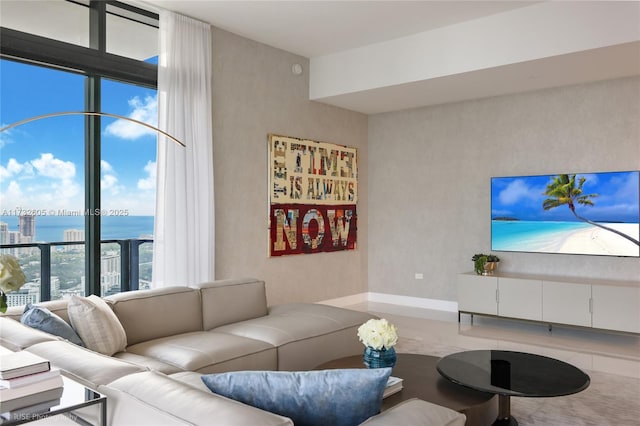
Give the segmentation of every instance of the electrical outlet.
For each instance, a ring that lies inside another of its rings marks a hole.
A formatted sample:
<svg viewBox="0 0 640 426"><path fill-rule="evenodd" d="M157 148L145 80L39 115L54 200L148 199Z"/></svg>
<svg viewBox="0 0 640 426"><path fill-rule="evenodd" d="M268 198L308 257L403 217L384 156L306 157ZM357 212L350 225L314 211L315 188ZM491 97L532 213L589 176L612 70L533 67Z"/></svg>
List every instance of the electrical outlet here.
<svg viewBox="0 0 640 426"><path fill-rule="evenodd" d="M420 280L423 279L423 273L415 273L415 278L416 280Z"/></svg>

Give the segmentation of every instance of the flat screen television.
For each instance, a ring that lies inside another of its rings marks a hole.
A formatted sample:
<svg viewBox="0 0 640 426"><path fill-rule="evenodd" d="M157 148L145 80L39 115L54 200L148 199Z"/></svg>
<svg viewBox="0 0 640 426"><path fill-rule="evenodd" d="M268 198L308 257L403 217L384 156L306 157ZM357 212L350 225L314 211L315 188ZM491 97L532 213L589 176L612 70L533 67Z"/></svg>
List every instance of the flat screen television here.
<svg viewBox="0 0 640 426"><path fill-rule="evenodd" d="M491 177L491 251L506 251L640 257L640 171L625 171L529 176Z"/></svg>

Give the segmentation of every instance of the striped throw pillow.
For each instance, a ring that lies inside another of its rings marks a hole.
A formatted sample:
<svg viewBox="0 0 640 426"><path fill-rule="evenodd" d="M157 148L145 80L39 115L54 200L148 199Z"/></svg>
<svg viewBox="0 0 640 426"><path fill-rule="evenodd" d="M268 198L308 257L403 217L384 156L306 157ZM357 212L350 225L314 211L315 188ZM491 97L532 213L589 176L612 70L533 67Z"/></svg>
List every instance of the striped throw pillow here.
<svg viewBox="0 0 640 426"><path fill-rule="evenodd" d="M126 333L119 320L115 314L104 300L97 296L93 295L87 297L72 295L67 306L68 314L71 324L85 344L88 349L110 356L118 352L124 351L127 345Z"/></svg>

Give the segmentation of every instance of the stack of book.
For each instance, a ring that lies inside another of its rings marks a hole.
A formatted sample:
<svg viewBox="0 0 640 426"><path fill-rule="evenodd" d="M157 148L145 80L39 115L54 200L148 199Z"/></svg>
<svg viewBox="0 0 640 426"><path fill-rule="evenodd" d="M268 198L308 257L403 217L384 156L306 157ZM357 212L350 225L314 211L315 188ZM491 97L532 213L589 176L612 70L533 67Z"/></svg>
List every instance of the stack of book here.
<svg viewBox="0 0 640 426"><path fill-rule="evenodd" d="M402 390L403 386L403 379L398 377L390 376L389 378L383 394L383 398L385 398Z"/></svg>
<svg viewBox="0 0 640 426"><path fill-rule="evenodd" d="M26 351L0 355L0 412L3 418L13 417L17 413L25 413L36 414L41 413L60 403L63 390L63 382L59 369L52 369L48 360Z"/></svg>

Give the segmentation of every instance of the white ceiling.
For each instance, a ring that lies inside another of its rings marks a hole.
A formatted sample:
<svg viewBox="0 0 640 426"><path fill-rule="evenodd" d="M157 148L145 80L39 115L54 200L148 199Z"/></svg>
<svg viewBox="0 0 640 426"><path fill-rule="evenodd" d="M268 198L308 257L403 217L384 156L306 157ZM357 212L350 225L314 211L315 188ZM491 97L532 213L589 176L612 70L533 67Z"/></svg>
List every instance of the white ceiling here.
<svg viewBox="0 0 640 426"><path fill-rule="evenodd" d="M310 58L418 33L490 15L535 3L524 1L334 1L220 1L194 0L143 0L148 4L177 12L211 24L217 27L259 42Z"/></svg>
<svg viewBox="0 0 640 426"><path fill-rule="evenodd" d="M310 59L310 99L369 114L585 82L640 74L640 2L591 1L587 2L475 1L279 1L133 0L137 3L172 10L250 39L306 57ZM398 67L398 56L409 51ZM523 51L522 55L509 51L515 47ZM472 50L474 43L482 48L480 52ZM435 73L435 69L443 68L447 72Z"/></svg>

